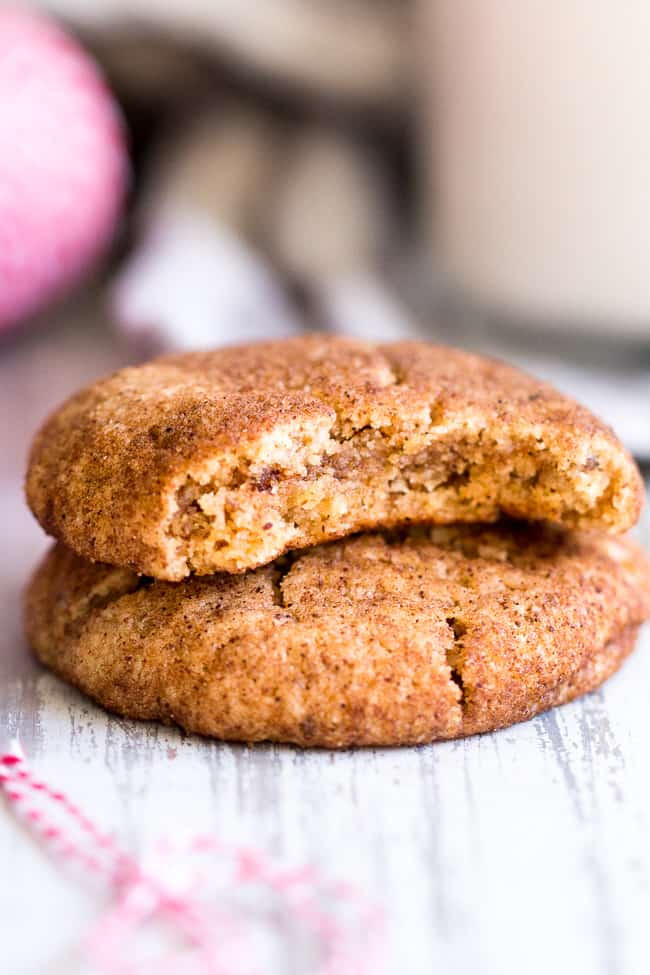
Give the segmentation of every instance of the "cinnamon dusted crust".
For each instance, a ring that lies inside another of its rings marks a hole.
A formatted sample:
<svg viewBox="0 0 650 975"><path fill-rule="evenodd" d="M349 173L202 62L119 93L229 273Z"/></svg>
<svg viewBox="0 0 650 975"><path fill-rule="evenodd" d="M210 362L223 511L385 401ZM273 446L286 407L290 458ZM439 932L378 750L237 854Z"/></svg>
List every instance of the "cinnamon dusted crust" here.
<svg viewBox="0 0 650 975"><path fill-rule="evenodd" d="M359 531L416 522L490 522L504 513L515 518L548 521L570 527L620 533L635 523L641 507L641 479L633 461L608 428L587 411L550 387L500 362L421 342L377 346L353 340L316 335L284 341L182 355L124 370L79 392L52 416L34 441L27 479L28 504L46 531L86 558L124 566L160 579L179 580L192 573L238 572L267 563L281 554Z"/></svg>
<svg viewBox="0 0 650 975"><path fill-rule="evenodd" d="M319 547L246 574L193 578L177 584L148 580L126 570L86 562L59 544L52 548L32 580L26 599L26 629L37 656L49 667L108 708L125 716L174 722L188 731L230 740L291 742L304 746L331 746L412 744L476 733L510 725L599 686L632 650L637 628L650 614L650 563L632 540L568 534L558 530L522 526L466 527L411 530L398 536L362 536Z"/></svg>

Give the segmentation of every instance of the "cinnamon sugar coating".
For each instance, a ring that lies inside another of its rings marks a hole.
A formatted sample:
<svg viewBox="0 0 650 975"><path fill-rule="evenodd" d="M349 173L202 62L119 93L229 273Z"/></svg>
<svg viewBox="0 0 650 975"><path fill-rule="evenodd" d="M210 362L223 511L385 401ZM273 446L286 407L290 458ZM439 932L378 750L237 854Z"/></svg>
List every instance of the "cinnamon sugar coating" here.
<svg viewBox="0 0 650 975"><path fill-rule="evenodd" d="M157 719L203 735L248 742L271 740L307 746L398 745L468 735L510 725L600 686L633 648L637 628L650 614L650 563L632 540L577 534L550 528L504 525L431 528L386 535L363 535L288 556L274 564L244 574L195 577L176 584L143 578L128 570L86 562L60 544L53 546L32 580L26 598L26 634L41 661L109 709L127 717Z"/></svg>
<svg viewBox="0 0 650 975"><path fill-rule="evenodd" d="M642 496L640 476L632 460L609 429L586 410L548 386L504 364L455 350L421 343L378 345L316 334L285 341L174 356L124 370L81 391L53 414L34 441L27 479L28 503L45 530L82 556L171 581L221 571L236 573L268 563L281 554L361 531L410 523L490 522L506 516L616 534L627 530L638 518Z"/></svg>

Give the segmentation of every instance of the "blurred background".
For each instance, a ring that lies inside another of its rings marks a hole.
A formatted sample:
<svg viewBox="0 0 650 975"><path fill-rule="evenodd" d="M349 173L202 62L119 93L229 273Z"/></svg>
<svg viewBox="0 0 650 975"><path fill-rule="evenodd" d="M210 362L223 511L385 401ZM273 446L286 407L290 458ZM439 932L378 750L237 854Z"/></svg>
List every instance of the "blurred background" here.
<svg viewBox="0 0 650 975"><path fill-rule="evenodd" d="M35 0L0 8L0 382L5 420L33 404L34 422L51 400L100 372L165 351L248 341L319 329L379 340L419 337L465 346L515 361L587 403L608 421L641 460L650 460L650 59L650 7L642 0L616 6L573 0L551 6L541 0L489 0L465 5L449 0L183 0Z"/></svg>

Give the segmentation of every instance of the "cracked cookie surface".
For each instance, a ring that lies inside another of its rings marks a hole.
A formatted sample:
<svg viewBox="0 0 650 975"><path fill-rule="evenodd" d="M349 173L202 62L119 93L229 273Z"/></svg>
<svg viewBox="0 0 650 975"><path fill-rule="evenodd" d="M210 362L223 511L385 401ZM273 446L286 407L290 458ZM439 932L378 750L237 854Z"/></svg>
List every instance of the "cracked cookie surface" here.
<svg viewBox="0 0 650 975"><path fill-rule="evenodd" d="M250 573L193 578L174 584L141 577L127 570L86 562L60 544L53 546L33 578L26 597L26 630L35 652L46 665L111 710L128 717L162 720L201 734L229 740L289 742L304 746L329 746L414 744L490 730L518 722L599 686L632 650L637 628L650 614L650 563L639 547L628 539L580 535L549 528L505 525L431 528L351 538L292 555Z"/></svg>
<svg viewBox="0 0 650 975"><path fill-rule="evenodd" d="M217 571L238 572L268 563L281 554L360 531L418 522L493 522L502 515L618 534L635 524L643 492L637 468L611 431L586 410L548 386L504 364L455 350L421 343L374 344L316 335L284 341L180 355L124 370L81 391L58 410L39 432L32 450L27 480L28 503L45 530L81 555L170 581Z"/></svg>

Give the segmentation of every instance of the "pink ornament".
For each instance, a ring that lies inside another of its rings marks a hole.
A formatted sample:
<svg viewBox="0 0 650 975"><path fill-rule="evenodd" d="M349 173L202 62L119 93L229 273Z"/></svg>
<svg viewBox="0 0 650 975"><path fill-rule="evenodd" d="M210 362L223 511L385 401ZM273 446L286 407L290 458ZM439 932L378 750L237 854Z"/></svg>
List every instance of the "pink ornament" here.
<svg viewBox="0 0 650 975"><path fill-rule="evenodd" d="M58 295L79 278L111 241L127 185L128 169L120 113L95 64L74 39L48 19L23 9L1 6L0 11L0 329L19 321Z"/></svg>

